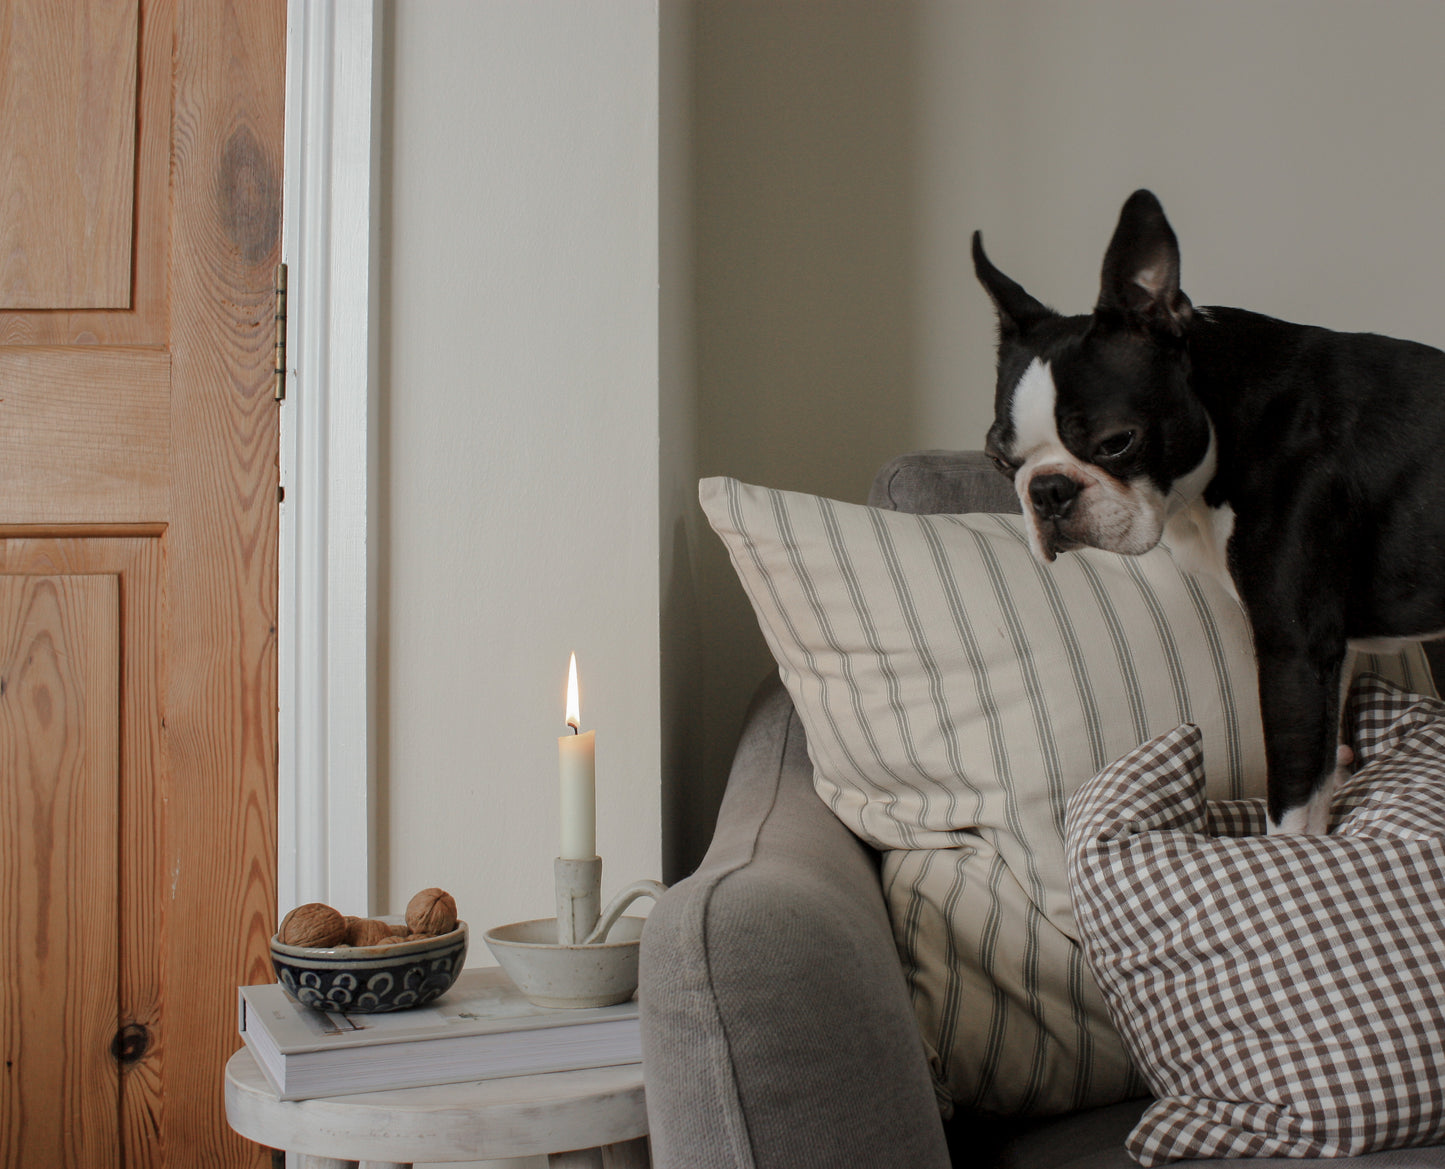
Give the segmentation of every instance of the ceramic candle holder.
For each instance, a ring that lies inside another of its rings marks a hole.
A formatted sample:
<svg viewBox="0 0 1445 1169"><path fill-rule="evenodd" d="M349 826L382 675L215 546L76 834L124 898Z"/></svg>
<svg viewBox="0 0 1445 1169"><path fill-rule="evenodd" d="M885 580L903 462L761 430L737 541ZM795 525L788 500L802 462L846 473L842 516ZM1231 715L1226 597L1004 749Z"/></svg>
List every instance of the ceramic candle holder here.
<svg viewBox="0 0 1445 1169"><path fill-rule="evenodd" d="M653 880L637 881L625 888L599 914L601 859L595 857L585 860L555 859L557 917L498 926L484 933L484 940L501 966L530 1001L539 1006L575 1008L601 1006L628 1000L635 993L638 979L638 955L644 918L622 917L623 911L641 896L659 897L666 887Z"/></svg>
<svg viewBox="0 0 1445 1169"><path fill-rule="evenodd" d="M556 902L556 934L553 940L562 945L576 945L585 941L600 919L601 858L596 856L584 860L560 858L554 859L554 879Z"/></svg>

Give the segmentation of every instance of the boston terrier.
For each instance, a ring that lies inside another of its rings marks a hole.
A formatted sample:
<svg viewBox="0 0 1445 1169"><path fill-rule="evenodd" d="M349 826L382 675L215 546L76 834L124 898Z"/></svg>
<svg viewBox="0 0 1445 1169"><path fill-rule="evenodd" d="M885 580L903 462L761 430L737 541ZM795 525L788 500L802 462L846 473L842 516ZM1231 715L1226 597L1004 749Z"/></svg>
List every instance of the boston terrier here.
<svg viewBox="0 0 1445 1169"><path fill-rule="evenodd" d="M1216 572L1240 600L1253 628L1266 747L1270 833L1327 832L1331 789L1351 758L1339 743L1341 673L1348 643L1368 645L1445 636L1445 353L1419 343L1293 324L1235 308L1193 306L1181 288L1178 242L1156 196L1141 189L1127 200L1103 262L1100 295L1092 315L1064 316L1046 307L991 263L974 233L974 269L997 309L999 335L995 418L985 450L1016 486L1034 552L1043 562L1083 545L1132 555L1147 552L1165 535L1188 569Z"/></svg>

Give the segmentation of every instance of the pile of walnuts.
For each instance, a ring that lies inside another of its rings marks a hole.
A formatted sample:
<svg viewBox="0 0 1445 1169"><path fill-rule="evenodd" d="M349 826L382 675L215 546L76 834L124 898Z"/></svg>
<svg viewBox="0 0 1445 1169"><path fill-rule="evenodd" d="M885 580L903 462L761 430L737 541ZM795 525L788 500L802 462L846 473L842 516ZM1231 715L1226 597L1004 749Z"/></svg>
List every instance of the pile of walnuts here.
<svg viewBox="0 0 1445 1169"><path fill-rule="evenodd" d="M304 904L290 911L281 922L277 941L287 945L312 948L389 945L449 933L457 927L457 912L454 898L443 889L432 887L417 893L407 905L404 924L391 924L377 920L343 915L331 906L317 902Z"/></svg>

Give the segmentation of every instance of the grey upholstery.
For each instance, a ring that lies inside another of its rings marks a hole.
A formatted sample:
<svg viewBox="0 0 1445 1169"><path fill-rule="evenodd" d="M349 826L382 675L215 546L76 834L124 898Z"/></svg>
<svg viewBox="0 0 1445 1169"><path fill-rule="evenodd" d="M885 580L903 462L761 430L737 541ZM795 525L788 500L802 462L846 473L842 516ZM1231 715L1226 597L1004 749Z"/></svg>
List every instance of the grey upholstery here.
<svg viewBox="0 0 1445 1169"><path fill-rule="evenodd" d="M922 451L900 455L889 462L875 476L868 499L869 506L916 514L949 514L973 512L1016 513L1020 508L1012 483L995 469L991 461L981 452Z"/></svg>
<svg viewBox="0 0 1445 1169"><path fill-rule="evenodd" d="M745 723L711 846L699 869L658 901L643 932L640 979L644 1065L654 1164L661 1169L854 1169L926 1169L951 1165L1008 1169L1130 1169L1122 1141L1146 1103L1138 1101L1038 1123L959 1114L945 1132L882 900L875 858L815 796L803 730L776 676L763 685ZM875 506L918 513L1018 510L1011 487L980 452L919 452L892 460L876 476L869 502ZM1342 1169L1445 1169L1445 1147L1331 1161ZM1212 1164L1238 1166L1299 1164L1272 1160Z"/></svg>
<svg viewBox="0 0 1445 1169"><path fill-rule="evenodd" d="M644 1056L655 1165L684 1167L850 1165L948 1166L944 1141L923 1049L894 947L872 855L814 794L801 725L781 684L773 680L761 690L748 717L711 847L698 871L668 892L650 912L642 952L641 999L644 1004Z"/></svg>

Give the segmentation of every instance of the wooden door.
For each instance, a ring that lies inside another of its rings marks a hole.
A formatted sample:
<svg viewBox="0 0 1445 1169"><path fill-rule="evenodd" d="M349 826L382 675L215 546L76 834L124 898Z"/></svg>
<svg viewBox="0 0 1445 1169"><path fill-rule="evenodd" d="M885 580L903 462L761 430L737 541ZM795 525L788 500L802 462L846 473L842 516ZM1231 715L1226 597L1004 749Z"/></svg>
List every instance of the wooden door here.
<svg viewBox="0 0 1445 1169"><path fill-rule="evenodd" d="M279 258L285 34L285 0L0 0L0 1058L0 1165L7 1169L258 1166L267 1159L224 1124L223 1063L237 1047L235 986L270 978L266 950L275 908L277 409L273 396L273 270Z"/></svg>

